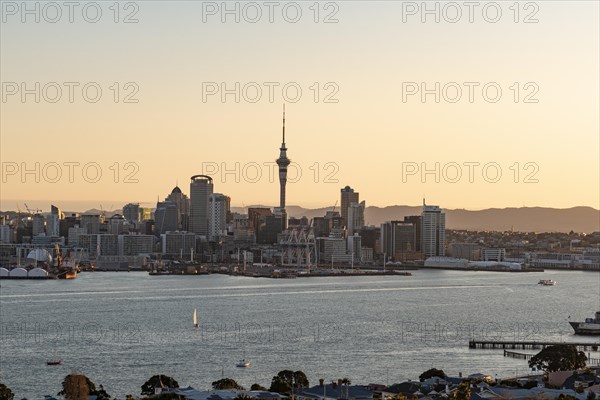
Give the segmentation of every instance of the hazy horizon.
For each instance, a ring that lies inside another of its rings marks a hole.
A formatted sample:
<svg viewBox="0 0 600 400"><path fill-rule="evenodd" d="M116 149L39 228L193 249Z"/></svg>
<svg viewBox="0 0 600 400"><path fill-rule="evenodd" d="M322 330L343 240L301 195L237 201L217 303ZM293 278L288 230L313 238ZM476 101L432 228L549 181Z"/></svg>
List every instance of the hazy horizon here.
<svg viewBox="0 0 600 400"><path fill-rule="evenodd" d="M287 203L319 208L334 203L342 186L351 185L368 204L420 204L423 198L446 209L535 206L565 208L582 205L599 208L599 44L598 1L520 2L517 16L511 2L500 2L501 17L496 23L478 7L469 23L466 7L459 22L449 22L453 11L445 8L439 23L429 16L423 24L420 13L407 13L406 2L364 1L319 3L319 13L301 1L302 17L298 23L287 22L278 8L272 21L248 22L250 9L239 20L204 10L206 2L141 2L133 9L121 10L120 19L134 14L136 23L114 23L112 10L105 8L99 23L88 23L76 12L74 22L21 22L20 15L5 15L0 42L3 89L0 150L3 166L1 208L13 209L12 199L33 204L40 200L93 202L114 196L122 202L152 202L164 199L176 183L189 195L189 176L205 173L215 177L214 191L230 196L233 204L277 204L280 183L270 175L281 144L282 104L286 103L287 156L296 164L288 172ZM82 88L87 84L101 88L102 96L98 102L84 101ZM35 81L41 85L41 100L12 91L35 89ZM73 102L69 102L66 82L77 82ZM63 89L60 101L52 102L57 85ZM23 172L37 167L41 178ZM440 84L435 94L422 95ZM292 88L285 96L281 89L286 85ZM294 97L294 88L300 88L302 95ZM268 83L275 85L271 100ZM252 102L259 88L263 96ZM83 177L82 167L93 166ZM75 169L70 182L69 164ZM459 89L463 96L453 103ZM502 96L493 97L499 87Z"/></svg>

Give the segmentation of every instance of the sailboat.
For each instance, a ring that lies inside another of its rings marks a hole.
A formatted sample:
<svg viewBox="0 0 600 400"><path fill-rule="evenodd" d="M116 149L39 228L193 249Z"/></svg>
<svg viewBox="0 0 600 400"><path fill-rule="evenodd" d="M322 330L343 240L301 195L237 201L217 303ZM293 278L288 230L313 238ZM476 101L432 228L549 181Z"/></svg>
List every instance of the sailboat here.
<svg viewBox="0 0 600 400"><path fill-rule="evenodd" d="M195 305L193 315L193 327L198 329L199 325L197 321L197 310Z"/></svg>

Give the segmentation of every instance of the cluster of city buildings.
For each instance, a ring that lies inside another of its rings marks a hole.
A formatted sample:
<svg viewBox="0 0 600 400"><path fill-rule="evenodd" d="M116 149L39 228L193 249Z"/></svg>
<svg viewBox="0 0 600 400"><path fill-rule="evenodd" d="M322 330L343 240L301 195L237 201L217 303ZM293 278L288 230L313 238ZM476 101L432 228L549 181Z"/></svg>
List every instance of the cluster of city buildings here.
<svg viewBox="0 0 600 400"><path fill-rule="evenodd" d="M53 204L49 213L28 209L28 213L8 212L0 216L0 265L9 266L22 263L33 248L55 249L57 242L66 253L76 252L82 261L92 263L99 269L118 269L141 268L151 260L186 260L190 262L215 263L247 262L302 267L330 264L408 263L449 256L468 261L527 263L539 267L568 267L579 266L600 269L600 254L597 244L585 252L565 253L532 251L515 254L508 253L501 243L490 246L488 242L454 235L448 242L445 212L438 206L424 204L420 214L385 222L379 226L368 226L365 222L365 202L353 188L346 186L340 190L339 211L335 206L323 216L310 219L289 217L286 208L287 169L290 164L285 139L285 113L284 109L282 140L277 161L280 187L278 207L248 207L245 213L232 212L230 196L216 192L213 178L205 175L192 175L189 185L189 197L178 185L153 209L134 203L123 205L121 213L110 215L100 212L66 215Z"/></svg>

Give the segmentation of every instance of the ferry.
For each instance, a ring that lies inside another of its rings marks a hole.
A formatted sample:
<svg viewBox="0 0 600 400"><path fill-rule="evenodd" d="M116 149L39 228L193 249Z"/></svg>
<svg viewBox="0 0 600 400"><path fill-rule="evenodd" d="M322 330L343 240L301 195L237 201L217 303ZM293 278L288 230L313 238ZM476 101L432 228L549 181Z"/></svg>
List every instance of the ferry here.
<svg viewBox="0 0 600 400"><path fill-rule="evenodd" d="M569 322L572 327L577 335L581 335L600 336L600 311L597 311L594 318L586 318L584 322Z"/></svg>
<svg viewBox="0 0 600 400"><path fill-rule="evenodd" d="M539 285L548 286L553 286L557 284L557 281L555 281L551 279L543 279L538 282Z"/></svg>

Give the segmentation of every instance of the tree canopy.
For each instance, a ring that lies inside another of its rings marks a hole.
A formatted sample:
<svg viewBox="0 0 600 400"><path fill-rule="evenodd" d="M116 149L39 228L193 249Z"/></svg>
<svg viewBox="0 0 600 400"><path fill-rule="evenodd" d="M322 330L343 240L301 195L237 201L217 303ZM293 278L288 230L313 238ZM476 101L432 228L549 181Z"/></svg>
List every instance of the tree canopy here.
<svg viewBox="0 0 600 400"><path fill-rule="evenodd" d="M111 396L105 391L101 384L97 389L93 382L89 378L83 374L73 372L65 377L62 384L63 389L57 395L62 395L68 400L77 400L82 399L87 400L88 396L96 396L97 400L110 400Z"/></svg>
<svg viewBox="0 0 600 400"><path fill-rule="evenodd" d="M142 385L141 390L141 395L151 395L155 394L155 388L160 387L179 388L179 384L174 378L164 375L154 375L146 382Z"/></svg>
<svg viewBox="0 0 600 400"><path fill-rule="evenodd" d="M217 390L234 389L243 389L234 379L228 378L224 378L217 381L212 382L212 385L213 389Z"/></svg>
<svg viewBox="0 0 600 400"><path fill-rule="evenodd" d="M557 345L549 346L544 349L534 356L529 361L529 366L537 368L547 372L565 371L578 369L586 366L587 357L585 355L583 351L578 351L575 346L567 344L559 344Z"/></svg>
<svg viewBox="0 0 600 400"><path fill-rule="evenodd" d="M289 394L293 388L303 388L309 386L309 382L305 374L301 371L281 370L277 375L272 378L271 386L269 390L275 392L282 394Z"/></svg>
<svg viewBox="0 0 600 400"><path fill-rule="evenodd" d="M14 395L11 389L9 388L5 385L1 383L0 384L0 400L12 400L14 399Z"/></svg>
<svg viewBox="0 0 600 400"><path fill-rule="evenodd" d="M253 391L266 391L267 389L259 384L257 383L255 383L251 385L250 390Z"/></svg>
<svg viewBox="0 0 600 400"><path fill-rule="evenodd" d="M420 381L422 382L430 378L434 377L445 378L446 376L445 371L434 368L432 368L422 373L419 377Z"/></svg>

